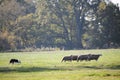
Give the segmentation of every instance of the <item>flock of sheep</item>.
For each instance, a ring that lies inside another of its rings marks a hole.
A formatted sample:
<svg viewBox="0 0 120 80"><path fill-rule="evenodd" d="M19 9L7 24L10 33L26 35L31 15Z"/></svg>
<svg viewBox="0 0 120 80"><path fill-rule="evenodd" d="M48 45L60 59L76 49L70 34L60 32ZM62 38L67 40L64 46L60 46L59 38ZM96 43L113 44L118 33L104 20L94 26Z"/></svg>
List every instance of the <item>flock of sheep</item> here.
<svg viewBox="0 0 120 80"><path fill-rule="evenodd" d="M84 61L83 60L87 61L96 60L97 61L98 60L101 55L102 57L102 54L83 54L81 55L72 55L63 57L62 61L61 62L65 61L63 62L68 61L78 61L76 62L80 61Z"/></svg>

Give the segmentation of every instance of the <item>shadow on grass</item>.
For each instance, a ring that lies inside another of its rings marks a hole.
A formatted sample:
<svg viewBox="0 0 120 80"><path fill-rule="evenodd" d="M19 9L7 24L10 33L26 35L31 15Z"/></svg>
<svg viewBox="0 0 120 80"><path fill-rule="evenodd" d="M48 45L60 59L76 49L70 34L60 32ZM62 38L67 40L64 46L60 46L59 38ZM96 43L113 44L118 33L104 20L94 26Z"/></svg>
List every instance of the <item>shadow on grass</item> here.
<svg viewBox="0 0 120 80"><path fill-rule="evenodd" d="M82 68L93 69L103 69L101 67L93 66L79 66Z"/></svg>
<svg viewBox="0 0 120 80"><path fill-rule="evenodd" d="M110 69L119 69L120 71L120 65L113 65L115 66L110 66Z"/></svg>
<svg viewBox="0 0 120 80"><path fill-rule="evenodd" d="M120 65L112 65L108 66L110 65L106 66L100 65L102 66L79 66L76 68L80 68L93 69L109 69L116 70L114 69L118 70L116 69L120 70Z"/></svg>
<svg viewBox="0 0 120 80"><path fill-rule="evenodd" d="M51 71L60 71L71 70L69 71L73 70L71 71L75 70L86 69L114 69L112 70L116 69L120 70L120 65L116 65L112 66L98 66L100 67L96 66L59 66L55 67L57 66L53 67L0 67L0 72L38 72Z"/></svg>
<svg viewBox="0 0 120 80"><path fill-rule="evenodd" d="M62 70L63 69L56 68L42 67L22 67L14 68L4 67L0 67L0 72L37 72L50 71Z"/></svg>

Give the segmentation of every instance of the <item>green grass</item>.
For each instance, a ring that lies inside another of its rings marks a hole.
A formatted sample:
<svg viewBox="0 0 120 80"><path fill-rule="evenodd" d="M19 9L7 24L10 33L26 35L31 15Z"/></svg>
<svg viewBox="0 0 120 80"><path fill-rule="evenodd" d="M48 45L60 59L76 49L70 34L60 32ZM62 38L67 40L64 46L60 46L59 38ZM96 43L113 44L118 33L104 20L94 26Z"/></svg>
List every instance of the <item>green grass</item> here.
<svg viewBox="0 0 120 80"><path fill-rule="evenodd" d="M102 50L79 50L61 51L52 51L34 52L22 52L4 53L0 53L0 80L120 80L120 50L118 49L106 49ZM75 62L63 62L61 63L62 58L67 55L75 54L76 55L83 54L87 54L90 53L102 54L98 61L94 61L86 62L85 61L79 62L73 61ZM9 60L12 58L15 58L20 59L22 63L20 64L13 64L15 65L9 64Z"/></svg>

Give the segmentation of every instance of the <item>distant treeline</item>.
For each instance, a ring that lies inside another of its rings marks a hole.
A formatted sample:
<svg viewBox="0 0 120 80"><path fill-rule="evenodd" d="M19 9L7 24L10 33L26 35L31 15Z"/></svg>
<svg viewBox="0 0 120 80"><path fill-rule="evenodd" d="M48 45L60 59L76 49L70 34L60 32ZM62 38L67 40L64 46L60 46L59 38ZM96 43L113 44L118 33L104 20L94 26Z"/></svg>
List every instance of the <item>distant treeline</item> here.
<svg viewBox="0 0 120 80"><path fill-rule="evenodd" d="M0 3L0 51L13 51L29 49L43 49L49 48L53 50L59 49L61 50L66 49L64 50L77 49L88 49L115 48L119 48L120 46L120 9L118 5L113 3L108 0L107 1L101 0L1 0Z"/></svg>

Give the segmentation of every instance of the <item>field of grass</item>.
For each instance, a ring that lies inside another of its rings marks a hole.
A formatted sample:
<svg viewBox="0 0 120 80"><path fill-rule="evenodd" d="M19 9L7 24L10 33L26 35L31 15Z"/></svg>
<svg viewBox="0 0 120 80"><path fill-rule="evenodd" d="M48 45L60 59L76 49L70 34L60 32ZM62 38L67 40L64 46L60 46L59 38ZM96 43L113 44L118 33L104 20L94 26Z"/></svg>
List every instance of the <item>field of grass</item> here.
<svg viewBox="0 0 120 80"><path fill-rule="evenodd" d="M33 52L18 52L4 53L0 53L0 80L120 80L120 49L105 49L103 50L79 50L61 51L51 51ZM83 54L87 54L89 53L102 54L98 61L93 61L95 60L88 62L84 61L80 62L72 61L74 62L63 62L61 63L62 58L65 56L73 54L76 55ZM21 64L13 64L15 65L9 64L9 60L12 58L16 58L20 60L21 60Z"/></svg>

